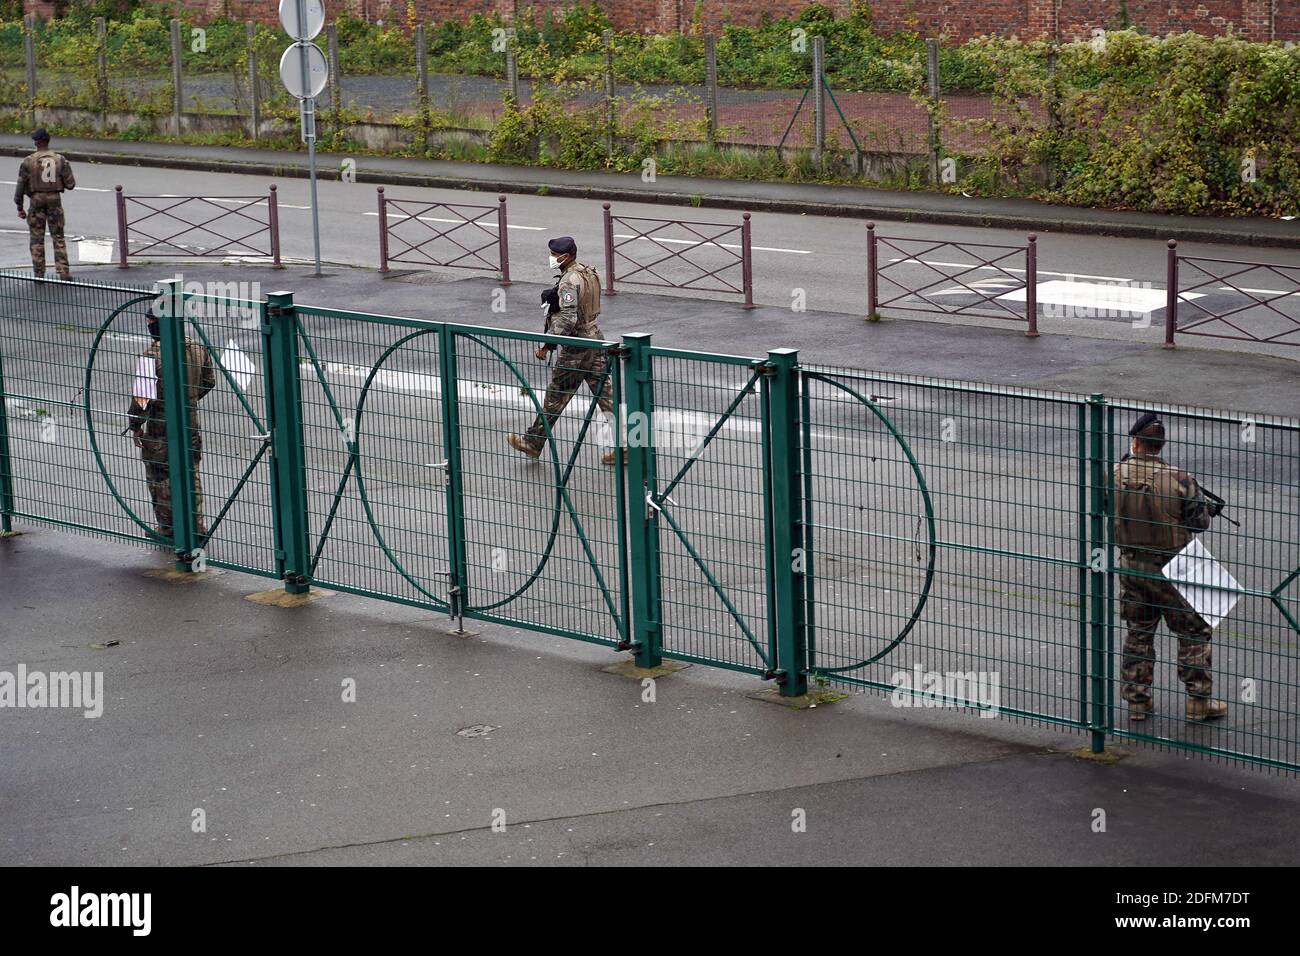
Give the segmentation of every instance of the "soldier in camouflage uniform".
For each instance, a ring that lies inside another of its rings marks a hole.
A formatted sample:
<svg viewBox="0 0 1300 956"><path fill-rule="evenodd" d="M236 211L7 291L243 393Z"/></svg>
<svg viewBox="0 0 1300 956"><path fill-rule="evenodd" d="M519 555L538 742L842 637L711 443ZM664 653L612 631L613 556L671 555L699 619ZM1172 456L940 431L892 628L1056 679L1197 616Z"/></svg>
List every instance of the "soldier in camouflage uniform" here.
<svg viewBox="0 0 1300 956"><path fill-rule="evenodd" d="M552 373L543 404L543 413L537 417L523 437L513 434L507 436L508 443L532 459L539 458L547 438L563 411L583 383L597 396L598 407L611 427L613 418L612 380L606 373L606 353L600 348L582 348L565 345L558 349L558 360ZM596 322L600 312L600 280L595 270L577 261L575 241L569 236L550 240L551 265L562 270L555 291L557 308L548 314L546 332L554 335L595 339L603 338ZM546 345L536 349L536 358L545 361L556 346ZM602 454L602 463L613 465L615 461L613 449Z"/></svg>
<svg viewBox="0 0 1300 956"><path fill-rule="evenodd" d="M1207 529L1214 512L1194 477L1167 464L1159 457L1165 441L1165 427L1153 413L1140 417L1130 431L1132 451L1113 470L1114 542L1120 550L1120 567L1152 574L1152 578L1120 574L1122 618L1128 629L1123 651L1122 695L1129 704L1129 720L1144 721L1153 708L1154 636L1162 617L1178 640L1178 676L1187 690L1185 717L1191 721L1218 718L1227 713L1227 703L1211 699L1211 627L1188 603L1163 575L1162 568L1191 541L1194 535Z"/></svg>
<svg viewBox="0 0 1300 956"><path fill-rule="evenodd" d="M146 315L152 342L140 358L152 363L155 370L151 395L133 395L128 409L129 427L145 465L147 482L158 524L155 530L164 538L172 538L172 504L168 452L166 411L164 401L160 333L157 316L150 309ZM207 536L203 513L203 498L199 470L202 454L202 439L198 416L198 403L212 390L216 382L211 354L202 346L187 337L185 344L185 358L188 380L189 432L192 453L196 525L199 536Z"/></svg>
<svg viewBox="0 0 1300 956"><path fill-rule="evenodd" d="M50 149L48 134L42 127L32 135L37 149L20 163L14 197L20 219L25 219L29 227L30 251L35 276L43 279L45 272L45 233L48 226L53 246L56 270L61 279L71 279L64 231L65 222L60 193L76 188L72 168L66 158ZM30 209L24 212L24 199L31 195Z"/></svg>

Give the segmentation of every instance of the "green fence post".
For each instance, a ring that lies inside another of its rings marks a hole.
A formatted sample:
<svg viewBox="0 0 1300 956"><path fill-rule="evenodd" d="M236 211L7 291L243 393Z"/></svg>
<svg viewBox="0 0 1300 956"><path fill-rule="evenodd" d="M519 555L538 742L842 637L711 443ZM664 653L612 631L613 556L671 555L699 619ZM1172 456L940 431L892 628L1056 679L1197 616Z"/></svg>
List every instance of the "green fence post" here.
<svg viewBox="0 0 1300 956"><path fill-rule="evenodd" d="M177 279L159 282L159 305L160 354L162 370L162 399L165 409L169 482L171 497L173 546L176 552L176 571L192 571L198 540L195 511L194 476L195 466L191 443L189 388L190 372L187 366L186 343L186 307L183 292Z"/></svg>
<svg viewBox="0 0 1300 956"><path fill-rule="evenodd" d="M625 354L624 391L627 409L622 421L628 455L628 487L626 515L630 536L631 585L634 623L632 643L626 648L635 651L637 665L646 668L658 667L662 662L662 611L660 581L659 512L655 502L656 486L653 409L654 397L650 333L628 333L621 339Z"/></svg>
<svg viewBox="0 0 1300 956"><path fill-rule="evenodd" d="M771 457L765 464L771 472L771 512L767 517L772 529L774 587L776 636L776 676L782 697L802 696L807 693L807 650L803 600L805 556L803 552L803 535L799 427L799 393L798 350L776 349L768 352L768 366L772 371L769 393L770 397Z"/></svg>
<svg viewBox="0 0 1300 956"><path fill-rule="evenodd" d="M439 353L444 449L446 459L442 464L445 479L449 553L448 588L449 615L456 620L457 633L464 633L463 615L467 600L468 576L467 542L463 498L463 476L460 447L458 367L454 332L444 324L439 328Z"/></svg>
<svg viewBox="0 0 1300 956"><path fill-rule="evenodd" d="M3 354L0 352L0 533L8 535L13 533L11 514L15 510L12 466L7 419L7 404L3 364Z"/></svg>
<svg viewBox="0 0 1300 956"><path fill-rule="evenodd" d="M271 480L280 536L277 542L277 564L287 593L306 593L310 588L310 552L309 541L299 355L298 326L292 292L269 293L263 306L262 331L268 342L268 401L272 444Z"/></svg>
<svg viewBox="0 0 1300 956"><path fill-rule="evenodd" d="M1091 656L1090 678L1092 703L1091 748L1093 753L1101 753L1104 749L1108 720L1105 673L1109 636L1106 589L1111 563L1106 538L1107 486L1104 418L1105 398L1099 393L1088 397L1090 485L1089 533L1090 567L1088 586Z"/></svg>

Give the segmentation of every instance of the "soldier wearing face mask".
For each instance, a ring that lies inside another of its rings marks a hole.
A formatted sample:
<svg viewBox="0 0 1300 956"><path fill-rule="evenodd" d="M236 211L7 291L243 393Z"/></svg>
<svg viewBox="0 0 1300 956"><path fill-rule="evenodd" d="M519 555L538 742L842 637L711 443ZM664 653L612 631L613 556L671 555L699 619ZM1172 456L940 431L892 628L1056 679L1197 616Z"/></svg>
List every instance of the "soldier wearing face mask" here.
<svg viewBox="0 0 1300 956"><path fill-rule="evenodd" d="M613 415L612 382L606 371L607 355L604 349L565 345L558 348L558 360L553 369L543 404L543 410L523 436L512 434L507 436L508 444L533 459L539 458L547 438L570 401L583 383L596 395L599 409L611 426ZM552 335L600 340L602 336L596 321L600 313L600 282L596 270L577 261L577 243L570 237L560 237L549 241L551 267L561 270L555 291L555 308L548 313L546 332ZM538 360L546 360L551 352L557 350L555 345L545 345L535 350ZM602 455L602 463L613 465L615 458L612 449Z"/></svg>

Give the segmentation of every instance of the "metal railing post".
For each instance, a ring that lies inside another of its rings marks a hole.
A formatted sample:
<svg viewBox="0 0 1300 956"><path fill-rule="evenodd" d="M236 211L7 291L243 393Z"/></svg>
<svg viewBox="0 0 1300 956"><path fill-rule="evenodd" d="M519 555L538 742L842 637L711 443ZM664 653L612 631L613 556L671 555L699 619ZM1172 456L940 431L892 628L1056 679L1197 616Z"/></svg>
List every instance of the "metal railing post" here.
<svg viewBox="0 0 1300 956"><path fill-rule="evenodd" d="M603 222L605 265L605 295L612 296L617 294L615 287L614 248L614 235L613 231L611 205L608 201L603 206Z"/></svg>
<svg viewBox="0 0 1300 956"><path fill-rule="evenodd" d="M507 213L507 197L502 193L498 198L498 238L501 272L501 286L510 286L508 230Z"/></svg>
<svg viewBox="0 0 1300 956"><path fill-rule="evenodd" d="M101 129L106 126L106 116L109 106L109 95L107 61L107 29L105 17L96 17L94 21L96 40L96 101L99 108Z"/></svg>
<svg viewBox="0 0 1300 956"><path fill-rule="evenodd" d="M878 247L875 222L868 222L866 226L868 233L868 321L878 321L880 317L878 310Z"/></svg>
<svg viewBox="0 0 1300 956"><path fill-rule="evenodd" d="M277 567L287 593L305 593L310 590L310 550L303 433L298 327L292 291L269 293L262 307L262 328L267 350L267 381L269 422L272 444L271 481L280 539L277 543Z"/></svg>
<svg viewBox="0 0 1300 956"><path fill-rule="evenodd" d="M940 96L940 78L939 41L933 37L925 40L927 55L927 118L929 175L931 184L936 186L941 182L940 165L940 139L936 117Z"/></svg>
<svg viewBox="0 0 1300 956"><path fill-rule="evenodd" d="M171 46L173 97L172 109L173 115L173 133L178 136L182 134L182 121L184 102L183 85L182 49L179 19L174 18L169 21Z"/></svg>
<svg viewBox="0 0 1300 956"><path fill-rule="evenodd" d="M1168 251L1167 272L1167 300L1165 322L1165 336L1162 348L1171 349L1175 347L1179 293L1178 289L1179 279L1179 261L1177 249L1178 244L1176 240L1170 239L1167 244Z"/></svg>
<svg viewBox="0 0 1300 956"><path fill-rule="evenodd" d="M388 273L388 234L384 186L377 187L378 207L380 262L379 273Z"/></svg>
<svg viewBox="0 0 1300 956"><path fill-rule="evenodd" d="M15 511L14 492L14 478L7 419L7 406L3 362L3 354L0 352L0 534L9 535L13 533L11 515Z"/></svg>
<svg viewBox="0 0 1300 956"><path fill-rule="evenodd" d="M742 219L742 270L744 298L744 309L755 309L753 297L752 255L751 216L750 212L744 212Z"/></svg>
<svg viewBox="0 0 1300 956"><path fill-rule="evenodd" d="M716 51L716 37L711 33L704 36L706 100L707 138L710 146L715 146L718 134L718 81Z"/></svg>
<svg viewBox="0 0 1300 956"><path fill-rule="evenodd" d="M1102 394L1093 394L1088 397L1089 463L1090 476L1089 539L1090 569L1088 576L1088 596L1090 644L1090 679L1092 703L1092 715L1090 723L1092 753L1102 753L1108 728L1105 688L1106 657L1109 650L1109 630L1107 623L1106 585L1111 563L1106 538L1106 459L1104 419L1105 399ZM1101 570L1097 570L1099 550L1101 555Z"/></svg>
<svg viewBox="0 0 1300 956"><path fill-rule="evenodd" d="M1026 251L1026 309L1028 324L1027 337L1038 337L1038 313L1036 293L1037 287L1037 234L1029 234Z"/></svg>
<svg viewBox="0 0 1300 956"><path fill-rule="evenodd" d="M27 91L27 103L28 125L36 126L37 73L34 41L35 25L36 20L35 15L30 13L24 16L24 49Z"/></svg>
<svg viewBox="0 0 1300 956"><path fill-rule="evenodd" d="M128 259L129 252L128 239L128 225L125 200L122 186L118 184L115 188L115 198L117 218L118 242L118 268L123 269L129 268Z"/></svg>
<svg viewBox="0 0 1300 956"><path fill-rule="evenodd" d="M771 510L766 517L771 527L775 636L775 674L783 698L807 694L807 643L804 622L804 571L794 570L804 566L800 453L798 432L799 396L798 350L778 349L768 352L767 364L773 373L769 386L770 460L763 465L770 470Z"/></svg>
<svg viewBox="0 0 1300 956"><path fill-rule="evenodd" d="M469 573L464 505L463 470L461 456L458 375L455 334L445 323L438 329L439 369L442 383L441 396L444 451L446 455L445 473L448 532L448 612L457 623L457 633L464 633L464 613L468 599Z"/></svg>
<svg viewBox="0 0 1300 956"><path fill-rule="evenodd" d="M813 38L813 98L814 132L813 163L820 171L823 167L825 151L826 133L825 90L825 37L820 35Z"/></svg>
<svg viewBox="0 0 1300 956"><path fill-rule="evenodd" d="M336 137L342 133L340 61L338 47L337 21L327 26L328 72L327 81L330 94L332 119L331 131ZM417 44L416 57L419 64L423 25L419 25L416 32Z"/></svg>
<svg viewBox="0 0 1300 956"><path fill-rule="evenodd" d="M422 155L428 155L431 143L431 116L429 106L429 93L427 51L424 23L419 23L415 29L416 65L416 91L419 117L420 139L420 147Z"/></svg>
<svg viewBox="0 0 1300 956"><path fill-rule="evenodd" d="M260 122L260 86L258 76L256 45L256 24L249 22L246 26L246 40L248 60L250 108L250 127L251 137L254 144L258 143Z"/></svg>
<svg viewBox="0 0 1300 956"><path fill-rule="evenodd" d="M615 95L614 56L612 36L612 30L606 28L602 33L602 41L604 49L604 93L606 117L606 143L607 155L612 155L614 150L615 132Z"/></svg>
<svg viewBox="0 0 1300 956"><path fill-rule="evenodd" d="M269 186L268 207L268 226L270 234L270 242L274 268L282 268L278 210L278 198L277 187L274 183Z"/></svg>
<svg viewBox="0 0 1300 956"><path fill-rule="evenodd" d="M659 513L654 497L656 493L656 461L654 447L654 395L650 333L629 333L622 336L622 345L627 350L624 368L624 388L626 411L622 425L626 434L628 495L625 519L629 528L632 602L633 610L632 645L637 665L648 669L662 664L662 626Z"/></svg>
<svg viewBox="0 0 1300 956"><path fill-rule="evenodd" d="M195 512L194 475L195 466L191 443L189 388L190 371L187 367L185 299L179 281L172 279L158 283L161 375L166 433L168 469L172 514L172 533L177 571L193 571L194 551L199 547Z"/></svg>

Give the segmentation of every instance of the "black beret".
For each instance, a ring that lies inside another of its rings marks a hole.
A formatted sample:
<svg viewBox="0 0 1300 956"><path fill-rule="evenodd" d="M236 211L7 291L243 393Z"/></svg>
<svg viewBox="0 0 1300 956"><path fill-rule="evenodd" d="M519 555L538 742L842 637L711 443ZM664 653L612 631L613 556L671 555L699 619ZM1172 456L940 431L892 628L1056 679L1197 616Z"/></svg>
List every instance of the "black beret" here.
<svg viewBox="0 0 1300 956"><path fill-rule="evenodd" d="M558 256L563 254L576 255L577 251L577 246L575 241L572 237L566 236L551 239L547 244L551 252Z"/></svg>
<svg viewBox="0 0 1300 956"><path fill-rule="evenodd" d="M1149 412L1139 417L1134 423L1129 432L1130 437L1138 437L1147 439L1164 440L1165 436L1165 429L1157 414Z"/></svg>
<svg viewBox="0 0 1300 956"><path fill-rule="evenodd" d="M32 135L32 139L37 142L44 141L48 141L50 138L48 133L45 128L38 128Z"/></svg>

